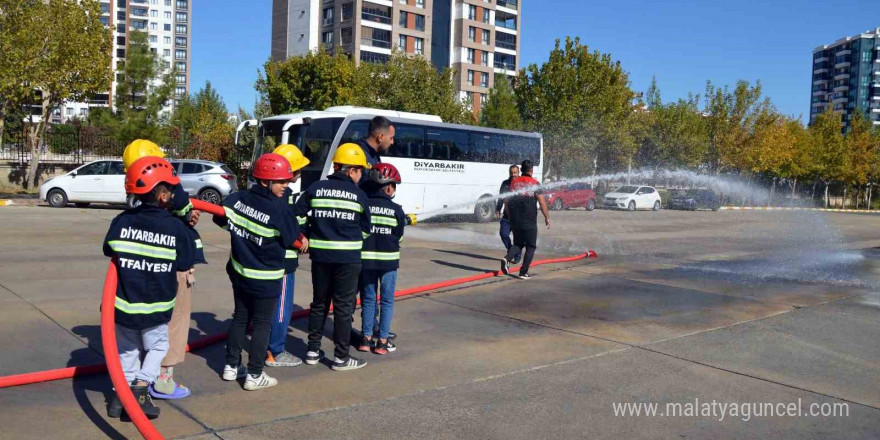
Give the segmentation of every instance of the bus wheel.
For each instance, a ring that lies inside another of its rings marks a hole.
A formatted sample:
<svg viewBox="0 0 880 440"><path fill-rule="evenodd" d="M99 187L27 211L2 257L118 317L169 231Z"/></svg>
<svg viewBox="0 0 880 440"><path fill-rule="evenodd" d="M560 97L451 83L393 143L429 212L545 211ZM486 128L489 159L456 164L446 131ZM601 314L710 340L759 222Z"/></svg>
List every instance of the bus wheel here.
<svg viewBox="0 0 880 440"><path fill-rule="evenodd" d="M495 206L494 199L488 198L482 198L477 204L475 208L474 216L476 221L482 223L488 222L492 220L494 216L494 210Z"/></svg>

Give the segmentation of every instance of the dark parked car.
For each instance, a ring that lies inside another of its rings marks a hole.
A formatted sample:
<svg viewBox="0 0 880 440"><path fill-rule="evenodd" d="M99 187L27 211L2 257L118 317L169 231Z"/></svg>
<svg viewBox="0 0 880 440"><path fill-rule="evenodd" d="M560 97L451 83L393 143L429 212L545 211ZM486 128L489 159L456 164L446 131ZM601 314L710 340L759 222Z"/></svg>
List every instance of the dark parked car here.
<svg viewBox="0 0 880 440"><path fill-rule="evenodd" d="M709 209L716 211L720 208L720 201L714 191L707 189L694 189L692 190L678 190L672 191L671 197L668 204L668 209L688 210Z"/></svg>

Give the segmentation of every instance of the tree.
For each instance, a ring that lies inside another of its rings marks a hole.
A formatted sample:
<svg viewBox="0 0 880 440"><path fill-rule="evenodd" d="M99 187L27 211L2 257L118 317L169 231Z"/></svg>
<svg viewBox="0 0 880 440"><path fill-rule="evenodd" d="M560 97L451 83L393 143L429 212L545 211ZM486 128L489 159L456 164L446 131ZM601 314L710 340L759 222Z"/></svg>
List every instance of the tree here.
<svg viewBox="0 0 880 440"><path fill-rule="evenodd" d="M661 104L656 104L649 110L653 118L645 141L640 152L640 162L644 165L649 165L673 168L694 168L703 164L708 150L708 136L706 120L699 110L698 105L699 97L691 96L687 99L682 99L665 105ZM657 93L655 103L660 103ZM647 95L650 99L652 94L649 90Z"/></svg>
<svg viewBox="0 0 880 440"><path fill-rule="evenodd" d="M440 116L445 122L462 123L474 123L474 115L459 98L455 88L454 71L448 68L438 71L429 60L421 56L409 56L401 52L395 52L385 64L363 62L358 68L354 78L353 99L352 104L357 105L392 110L430 114Z"/></svg>
<svg viewBox="0 0 880 440"><path fill-rule="evenodd" d="M844 164L842 178L845 184L844 195L844 209L846 205L846 187L852 185L860 192L861 186L867 183L872 170L872 163L876 156L876 150L875 139L872 135L872 125L870 120L866 119L861 111L857 110L852 113L849 131L845 137L844 148Z"/></svg>
<svg viewBox="0 0 880 440"><path fill-rule="evenodd" d="M31 70L21 73L20 78L24 79L22 86L30 90L39 90L42 106L39 121L31 118L29 130L30 159L26 182L31 189L36 185L41 149L51 110L68 100L79 100L106 89L111 79L110 62L111 33L99 19L101 10L97 0L49 0L44 3L39 1L29 5L36 20L41 22L40 35L44 43L37 59L33 61Z"/></svg>
<svg viewBox="0 0 880 440"><path fill-rule="evenodd" d="M356 63L340 52L333 56L320 49L316 52L310 52L303 56L293 57L283 61L267 61L264 66L265 76L259 75L256 85L257 91L266 96L271 106L272 113L277 114L289 113L306 110L322 110L331 106L350 104L354 101L353 86Z"/></svg>
<svg viewBox="0 0 880 440"><path fill-rule="evenodd" d="M829 104L825 111L816 117L809 129L811 148L814 154L816 175L825 184L824 207L828 207L829 184L833 181L843 179L845 172L845 149L844 140L841 130L841 114L834 112Z"/></svg>
<svg viewBox="0 0 880 440"><path fill-rule="evenodd" d="M648 90L646 94L646 104L649 110L653 110L662 106L662 101L658 85L657 84L656 76L652 76L652 80Z"/></svg>
<svg viewBox="0 0 880 440"><path fill-rule="evenodd" d="M115 97L115 121L110 123L115 125L114 130L119 141L125 144L140 138L150 139L159 144L163 144L165 140L164 120L162 110L168 103L175 89L175 70L163 75L164 66L156 53L150 50L147 32L133 31L129 35L129 39L124 66L120 72L121 78L117 83L117 89ZM154 86L157 82L161 85Z"/></svg>
<svg viewBox="0 0 880 440"><path fill-rule="evenodd" d="M7 116L16 112L23 102L33 97L33 89L29 84L27 73L37 66L41 55L47 48L48 40L33 37L40 34L48 14L45 10L47 6L38 0L0 0L0 146L3 146L3 137Z"/></svg>
<svg viewBox="0 0 880 440"><path fill-rule="evenodd" d="M544 171L548 176L583 175L589 170L595 171L598 164L610 168L617 168L633 159L636 144L633 133L635 119L632 102L635 95L629 86L628 75L610 55L592 51L577 38L567 37L563 45L558 39L547 61L540 65L532 64L521 71L515 85L517 104L527 130L538 131L544 133L545 157Z"/></svg>
<svg viewBox="0 0 880 440"><path fill-rule="evenodd" d="M187 96L181 99L172 116L169 126L170 145L175 149L177 157L194 157L227 163L237 160L233 144L234 128L229 121L227 109L222 99L208 81L205 87L192 96Z"/></svg>
<svg viewBox="0 0 880 440"><path fill-rule="evenodd" d="M761 99L761 86L759 81L755 86L750 86L747 81L739 80L731 93L727 86L720 88L714 87L711 82L707 80L706 91L706 111L709 135L709 164L717 174L727 169L749 169L746 159L745 150L753 132L753 125L758 115L773 109L769 99Z"/></svg>
<svg viewBox="0 0 880 440"><path fill-rule="evenodd" d="M488 97L488 102L481 107L480 116L480 125L490 127L502 129L517 130L522 129L522 120L517 108L516 99L509 81L506 75L496 75L493 89L490 90Z"/></svg>

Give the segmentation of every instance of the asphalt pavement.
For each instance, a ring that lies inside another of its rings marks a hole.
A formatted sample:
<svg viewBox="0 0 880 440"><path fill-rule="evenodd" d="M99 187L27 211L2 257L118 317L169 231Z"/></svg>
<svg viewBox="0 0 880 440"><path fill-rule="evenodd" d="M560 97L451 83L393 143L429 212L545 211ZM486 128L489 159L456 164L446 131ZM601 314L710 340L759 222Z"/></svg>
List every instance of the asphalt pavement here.
<svg viewBox="0 0 880 440"><path fill-rule="evenodd" d="M167 438L205 439L348 438L502 439L637 438L811 438L862 439L880 437L880 262L878 216L805 212L674 212L552 211L552 229L540 231L537 258L571 255L595 248L600 259L536 267L528 281L499 277L398 300L392 330L399 334L397 351L385 357L361 353L370 365L354 372L332 372L327 365L266 369L281 382L273 389L251 393L218 378L223 364L222 343L189 354L177 371L178 379L193 390L191 398L161 403L162 415L155 424ZM116 208L0 207L0 375L102 362L98 307L106 262L100 244ZM106 417L104 406L111 387L104 375L0 389L0 438L139 438L132 424ZM429 222L407 230L398 289L496 270L502 250L496 224ZM226 330L232 309L231 289L223 267L230 249L227 234L206 220L199 226L210 265L197 267L191 338ZM298 308L308 306L311 289L307 257L297 273L295 300ZM295 355L304 356L304 319L291 326L287 346ZM792 415L768 412L792 407ZM325 338L324 349L332 351L332 341ZM640 415L623 412L639 407Z"/></svg>

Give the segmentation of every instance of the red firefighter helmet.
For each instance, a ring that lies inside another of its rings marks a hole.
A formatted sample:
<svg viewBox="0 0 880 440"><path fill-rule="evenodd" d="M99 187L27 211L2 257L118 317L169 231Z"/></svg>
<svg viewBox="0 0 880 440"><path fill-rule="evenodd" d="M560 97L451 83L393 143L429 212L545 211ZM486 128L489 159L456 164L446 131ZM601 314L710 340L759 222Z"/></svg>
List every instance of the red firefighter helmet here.
<svg viewBox="0 0 880 440"><path fill-rule="evenodd" d="M388 163L379 163L370 170L370 181L379 185L384 185L392 183L397 184L401 184L401 177L396 167Z"/></svg>
<svg viewBox="0 0 880 440"><path fill-rule="evenodd" d="M293 173L289 161L283 156L273 153L267 153L258 158L254 166L253 177L257 179L275 181L293 179Z"/></svg>
<svg viewBox="0 0 880 440"><path fill-rule="evenodd" d="M161 158L153 156L145 156L133 162L127 171L124 184L126 193L140 195L147 194L153 190L158 183L166 183L172 185L178 185L180 181L171 164Z"/></svg>

